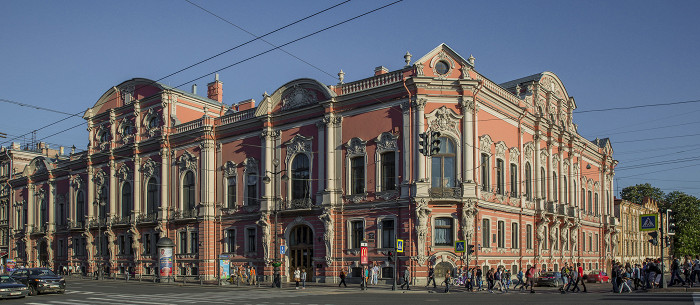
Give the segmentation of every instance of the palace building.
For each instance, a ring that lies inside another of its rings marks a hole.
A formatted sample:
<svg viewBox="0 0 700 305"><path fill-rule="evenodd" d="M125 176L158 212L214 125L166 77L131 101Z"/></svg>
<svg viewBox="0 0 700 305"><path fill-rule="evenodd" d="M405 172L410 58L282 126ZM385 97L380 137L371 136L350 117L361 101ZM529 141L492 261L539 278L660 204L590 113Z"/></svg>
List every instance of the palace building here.
<svg viewBox="0 0 700 305"><path fill-rule="evenodd" d="M235 266L252 264L267 280L273 271L272 262L281 259L283 276L288 277L290 268L307 268L312 281L336 281L341 269L359 275L361 243L367 243L370 263L381 265L381 278L390 279L394 270L388 258L398 239L404 240L404 252L398 254L399 272L409 265L418 283L425 280L428 265L435 264L438 275L464 265L486 268L504 265L514 273L536 263L540 269L557 269L565 263L582 262L587 270L604 268L616 254L603 244L618 232L613 200L614 159L610 139L588 140L579 135L572 114L577 105L557 75L547 71L497 85L476 70L474 57L465 58L443 43L413 63L407 52L404 67L394 71L379 66L370 77L346 83L341 70L339 84L327 85L312 79L294 79L261 98L228 105L223 102L223 83L217 78L207 86L207 98L146 79L131 79L109 89L83 115L88 124L88 151L54 158L40 154L2 185L4 197L0 198L9 222L9 257L26 266L75 267L90 273L101 267L112 276L132 271L147 278L157 273L158 261L155 244L163 236L175 241L173 274L210 280L218 277L220 259ZM436 134L440 149L430 156L422 154L422 134ZM456 240L474 246L475 253L468 255L454 251Z"/></svg>

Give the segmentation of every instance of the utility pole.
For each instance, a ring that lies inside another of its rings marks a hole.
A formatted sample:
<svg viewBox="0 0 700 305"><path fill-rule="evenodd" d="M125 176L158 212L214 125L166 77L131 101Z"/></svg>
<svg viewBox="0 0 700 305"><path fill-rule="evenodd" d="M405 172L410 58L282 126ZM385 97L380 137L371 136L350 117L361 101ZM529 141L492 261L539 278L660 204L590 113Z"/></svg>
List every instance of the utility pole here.
<svg viewBox="0 0 700 305"><path fill-rule="evenodd" d="M663 288L668 288L667 283L664 278L665 269L664 258L665 239L664 236L664 228L663 215L666 213L659 213L660 221L659 228L660 226L661 244L661 274L660 281Z"/></svg>

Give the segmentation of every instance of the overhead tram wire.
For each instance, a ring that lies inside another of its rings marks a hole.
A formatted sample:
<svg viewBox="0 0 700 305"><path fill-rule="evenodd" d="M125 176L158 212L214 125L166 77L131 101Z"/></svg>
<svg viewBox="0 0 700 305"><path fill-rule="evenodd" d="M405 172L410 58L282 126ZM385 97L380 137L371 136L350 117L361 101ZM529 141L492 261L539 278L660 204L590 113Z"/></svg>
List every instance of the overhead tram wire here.
<svg viewBox="0 0 700 305"><path fill-rule="evenodd" d="M617 107L598 109L587 110L577 111L577 114L607 111L618 110L625 110L643 108L663 106L667 106L683 104L696 103L700 103L700 100L688 100L690 101L685 101L666 103L647 104L643 105L638 105L622 107Z"/></svg>
<svg viewBox="0 0 700 305"><path fill-rule="evenodd" d="M259 37L255 34L236 24L224 18L189 0L183 0L209 14L227 23L248 34L256 38L258 38L262 41L273 47L277 47L276 45L266 40ZM292 57L313 68L329 76L334 79L338 79L338 76L333 75L317 66L285 50L280 48L280 52L281 51ZM347 0L339 4L335 6L346 4L352 0Z"/></svg>

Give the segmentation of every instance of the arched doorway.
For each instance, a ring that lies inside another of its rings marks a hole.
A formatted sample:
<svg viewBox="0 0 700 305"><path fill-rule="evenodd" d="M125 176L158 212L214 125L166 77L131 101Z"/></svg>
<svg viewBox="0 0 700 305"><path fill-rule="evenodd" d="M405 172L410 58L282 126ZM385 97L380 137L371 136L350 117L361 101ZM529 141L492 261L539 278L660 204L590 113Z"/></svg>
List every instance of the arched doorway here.
<svg viewBox="0 0 700 305"><path fill-rule="evenodd" d="M312 274L313 240L313 233L310 227L302 224L294 227L290 232L288 242L289 248L288 252L289 262L289 273L290 281L294 281L293 274L297 267L301 270L306 270L307 274L306 280L310 282L313 272Z"/></svg>
<svg viewBox="0 0 700 305"><path fill-rule="evenodd" d="M444 261L437 264L436 265L434 269L435 273L434 275L437 281L438 280L442 280L445 278L445 274L449 272L451 274L454 276L452 273L454 267L451 263Z"/></svg>

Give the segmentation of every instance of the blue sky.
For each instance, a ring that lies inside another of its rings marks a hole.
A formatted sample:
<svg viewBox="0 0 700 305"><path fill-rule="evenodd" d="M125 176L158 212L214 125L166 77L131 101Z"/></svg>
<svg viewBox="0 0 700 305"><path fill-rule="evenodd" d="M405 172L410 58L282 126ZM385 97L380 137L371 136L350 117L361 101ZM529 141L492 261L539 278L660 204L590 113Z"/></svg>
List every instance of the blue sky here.
<svg viewBox="0 0 700 305"><path fill-rule="evenodd" d="M271 92L294 78L310 77L327 84L336 84L336 73L342 68L347 82L370 76L376 66L387 66L391 71L403 67L403 54L410 50L415 60L443 42L464 56L474 55L478 72L499 83L544 71L552 71L560 77L581 111L638 105L700 100L700 87L697 80L700 73L700 26L695 15L700 9L700 1L414 1L407 0L285 47L286 51L319 68L315 68L280 51L274 51L220 72L224 87L224 102L230 104L251 98L259 100L264 91ZM134 77L157 79L251 39L250 35L182 0L158 1L30 1L3 1L0 13L0 99L42 106L71 113L83 112L111 87ZM610 137L619 163L616 175L616 188L648 182L667 191L680 190L700 197L700 134L700 102L672 106L574 114L580 133L587 138ZM261 35L342 1L214 1L190 0L248 31ZM391 2L353 0L320 15L266 37L269 42L279 45ZM11 135L21 135L67 116L0 102L0 131ZM160 82L173 86L188 83L180 89L189 90L190 80L272 48L264 42L257 41ZM54 136L50 135L81 123L82 119L72 118L37 132L37 138L52 143L85 148L87 141L85 125ZM198 81L200 95L213 75Z"/></svg>

